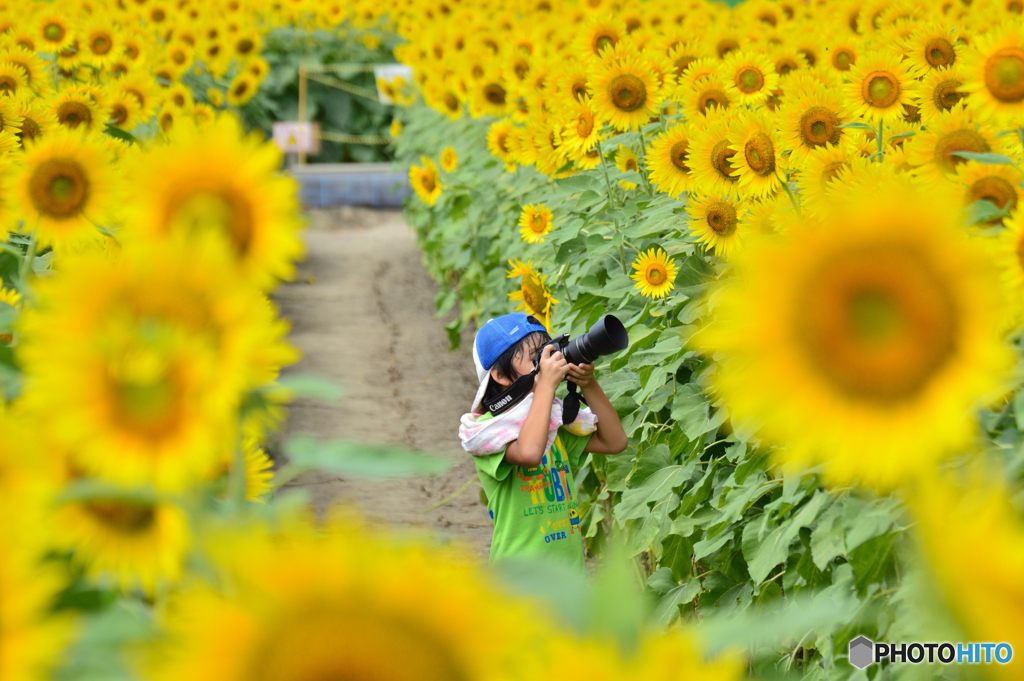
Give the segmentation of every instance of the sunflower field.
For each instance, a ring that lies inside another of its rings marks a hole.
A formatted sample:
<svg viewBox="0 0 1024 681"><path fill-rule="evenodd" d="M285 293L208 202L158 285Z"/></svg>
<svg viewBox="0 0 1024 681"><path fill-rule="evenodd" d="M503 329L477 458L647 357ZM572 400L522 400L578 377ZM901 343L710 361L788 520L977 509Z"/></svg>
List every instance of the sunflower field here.
<svg viewBox="0 0 1024 681"><path fill-rule="evenodd" d="M733 6L706 1L290 0L0 0L0 215L7 224L0 269L0 680L116 680L528 679L1019 679L1020 659L852 665L850 641L991 643L1024 655L1024 406L1021 326L1024 321L1024 221L1016 211L1024 180L1024 7L1019 0L753 0ZM313 377L279 374L299 358L270 295L304 254L300 206L280 153L259 130L290 113L294 70L305 60L397 61L412 66L415 83L378 83L410 100L395 114L324 97L312 115L389 131L414 190L404 210L440 291L437 316L459 309L447 330L454 347L464 328L516 308L537 315L553 333L581 334L607 312L624 320L632 343L596 368L632 442L625 456L588 455L578 475L582 532L601 569L584 585L536 563L505 577L478 566L460 547L376 531L341 507L317 519L300 494L275 492L305 470L367 476L433 472L444 463L390 448L293 441L277 468L264 449L293 398L333 399L338 389ZM508 583L561 584L529 598Z"/></svg>
<svg viewBox="0 0 1024 681"><path fill-rule="evenodd" d="M413 6L399 23L398 60L413 66L423 101L405 109L396 153L410 164L414 196L405 208L433 276L447 285L436 301L441 314L458 304L459 317L447 327L454 346L462 328L518 308L540 316L553 334L581 334L606 312L616 314L629 329L630 349L600 360L597 373L631 440L629 456L592 455L581 472L580 513L590 553L602 554L612 538L622 538L662 626L763 616L829 596L829 614L791 640L749 649L753 674L801 673L808 678L1020 678L1020 665L895 664L859 671L847 661L848 643L862 634L873 641L1001 641L1024 646L1024 427L1020 339L1024 308L1024 222L1017 212L1024 174L1024 30L1017 0L873 0L747 1L732 8L712 2L529 2L515 6L481 0Z"/></svg>

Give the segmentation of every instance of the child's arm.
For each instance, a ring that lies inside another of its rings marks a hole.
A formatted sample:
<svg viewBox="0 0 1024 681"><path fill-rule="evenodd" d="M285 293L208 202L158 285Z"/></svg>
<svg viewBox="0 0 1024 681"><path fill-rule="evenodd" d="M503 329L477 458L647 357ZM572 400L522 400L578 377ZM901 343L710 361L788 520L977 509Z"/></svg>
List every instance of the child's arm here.
<svg viewBox="0 0 1024 681"><path fill-rule="evenodd" d="M551 413L556 388L568 370L568 364L560 352L555 352L553 346L546 346L543 351L538 374L535 381L533 401L517 440L512 441L507 447L504 459L514 465L529 467L539 466L543 459L547 443Z"/></svg>
<svg viewBox="0 0 1024 681"><path fill-rule="evenodd" d="M592 364L569 365L568 379L579 385L582 394L592 412L597 416L597 428L588 441L583 451L602 454L619 454L627 448L628 440L616 411L594 377Z"/></svg>

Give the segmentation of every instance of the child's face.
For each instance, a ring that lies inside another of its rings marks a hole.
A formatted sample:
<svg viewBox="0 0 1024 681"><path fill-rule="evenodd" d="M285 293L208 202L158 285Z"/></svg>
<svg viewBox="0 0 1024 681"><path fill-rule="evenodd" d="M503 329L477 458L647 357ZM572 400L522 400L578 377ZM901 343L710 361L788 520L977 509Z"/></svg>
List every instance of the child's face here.
<svg viewBox="0 0 1024 681"><path fill-rule="evenodd" d="M523 346L522 351L513 358L513 366L518 376L522 376L531 373L534 369L533 358L537 350L543 346L544 341L540 340L538 341L528 342ZM490 371L492 378L502 386L506 388L512 384L512 380L499 376L496 368L492 367ZM534 392L532 387L530 392Z"/></svg>

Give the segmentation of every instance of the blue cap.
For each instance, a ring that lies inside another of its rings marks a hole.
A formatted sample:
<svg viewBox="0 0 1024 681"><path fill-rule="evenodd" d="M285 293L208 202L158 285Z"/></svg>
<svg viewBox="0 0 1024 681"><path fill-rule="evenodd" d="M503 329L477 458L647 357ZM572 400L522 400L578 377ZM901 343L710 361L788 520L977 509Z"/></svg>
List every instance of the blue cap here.
<svg viewBox="0 0 1024 681"><path fill-rule="evenodd" d="M538 331L547 333L546 327L539 323L535 317L522 312L515 312L491 319L478 330L475 340L474 347L481 366L484 371L488 371L497 359L518 341L531 333Z"/></svg>

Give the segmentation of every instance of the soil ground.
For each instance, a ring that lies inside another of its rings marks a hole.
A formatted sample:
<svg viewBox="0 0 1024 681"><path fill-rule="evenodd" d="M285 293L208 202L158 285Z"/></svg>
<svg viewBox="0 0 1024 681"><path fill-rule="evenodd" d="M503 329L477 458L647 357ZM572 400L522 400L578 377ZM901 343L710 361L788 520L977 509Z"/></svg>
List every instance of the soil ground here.
<svg viewBox="0 0 1024 681"><path fill-rule="evenodd" d="M333 503L345 502L359 506L370 521L409 531L431 533L443 542L458 541L486 562L493 526L482 500L471 456L462 449L458 437L459 418L468 409L478 387L471 352L474 329L464 329L460 349L451 352L444 326L457 315L454 309L440 319L434 318L437 285L423 265L413 230L406 225L400 212L347 208L309 211L309 228L305 234L308 254L294 283L281 286L272 296L292 326L290 341L302 351L302 361L283 372L317 374L339 383L344 395L333 404L303 399L291 403L284 431L268 447L276 459L283 439L298 434L400 445L428 455L449 454L456 463L440 476L370 481L317 473L304 475L285 487L303 487L320 513ZM433 510L424 510L458 491L471 478L474 484L453 500Z"/></svg>

